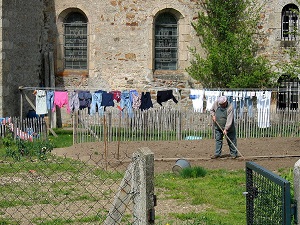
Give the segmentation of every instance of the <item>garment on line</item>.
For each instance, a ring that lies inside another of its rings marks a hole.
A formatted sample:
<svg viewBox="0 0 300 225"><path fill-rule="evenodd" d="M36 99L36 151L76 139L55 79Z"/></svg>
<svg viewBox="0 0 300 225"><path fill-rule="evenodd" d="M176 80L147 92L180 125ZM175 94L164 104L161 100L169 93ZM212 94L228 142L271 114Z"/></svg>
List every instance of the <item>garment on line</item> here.
<svg viewBox="0 0 300 225"><path fill-rule="evenodd" d="M177 105L178 102L174 95L173 96L173 91L171 90L165 90L163 91L158 91L157 94L157 101L162 107L162 102L165 102L172 99Z"/></svg>
<svg viewBox="0 0 300 225"><path fill-rule="evenodd" d="M67 114L68 113L70 113L70 110L68 96L68 92L64 91L55 91L54 94L54 100L53 107L52 111L54 112L56 110L56 106L60 108L65 107L66 107Z"/></svg>
<svg viewBox="0 0 300 225"><path fill-rule="evenodd" d="M44 90L37 90L36 93L36 114L39 115L43 115L48 113L47 106L47 100L46 91Z"/></svg>

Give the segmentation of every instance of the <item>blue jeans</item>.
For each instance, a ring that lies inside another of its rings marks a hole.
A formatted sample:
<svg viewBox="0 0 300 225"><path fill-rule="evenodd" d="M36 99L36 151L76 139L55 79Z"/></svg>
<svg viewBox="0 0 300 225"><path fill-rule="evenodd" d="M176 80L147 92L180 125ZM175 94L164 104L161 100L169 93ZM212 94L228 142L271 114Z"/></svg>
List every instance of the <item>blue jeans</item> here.
<svg viewBox="0 0 300 225"><path fill-rule="evenodd" d="M104 107L101 107L102 97L102 93L94 93L92 94L92 98L91 107L90 114L93 115L96 113L96 109L98 109L98 111L99 115L103 115L104 111Z"/></svg>
<svg viewBox="0 0 300 225"><path fill-rule="evenodd" d="M126 107L127 108L129 117L132 118L133 116L132 101L131 103L130 92L128 91L124 91L121 93L121 97L120 106L123 110Z"/></svg>
<svg viewBox="0 0 300 225"><path fill-rule="evenodd" d="M54 96L54 91L47 91L46 97L47 107L48 110L52 110L53 106Z"/></svg>

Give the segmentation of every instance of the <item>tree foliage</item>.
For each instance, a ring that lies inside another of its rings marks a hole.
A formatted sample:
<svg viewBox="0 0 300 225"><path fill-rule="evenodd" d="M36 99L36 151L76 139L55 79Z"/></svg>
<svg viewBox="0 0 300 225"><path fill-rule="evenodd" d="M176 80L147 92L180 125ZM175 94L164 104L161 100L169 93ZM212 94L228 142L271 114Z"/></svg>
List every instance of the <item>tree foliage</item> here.
<svg viewBox="0 0 300 225"><path fill-rule="evenodd" d="M257 26L259 19L259 6L252 0L200 0L204 10L198 13L198 20L192 24L200 39L201 49L204 50L204 54L200 54L195 48L190 50L194 57L187 71L193 78L200 81L205 88L245 88L249 87L254 88L271 87L275 74L271 71L271 67L267 59L257 55L258 49L258 45L255 36L257 36Z"/></svg>

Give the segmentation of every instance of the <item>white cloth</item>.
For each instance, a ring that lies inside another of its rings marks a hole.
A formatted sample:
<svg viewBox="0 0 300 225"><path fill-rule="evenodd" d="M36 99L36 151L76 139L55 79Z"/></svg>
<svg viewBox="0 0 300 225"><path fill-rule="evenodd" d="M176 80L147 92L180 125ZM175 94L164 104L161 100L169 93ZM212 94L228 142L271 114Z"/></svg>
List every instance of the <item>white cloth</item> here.
<svg viewBox="0 0 300 225"><path fill-rule="evenodd" d="M270 127L270 114L271 96L271 91L261 91L256 93L257 99L257 103L258 123L258 127L261 128L265 128Z"/></svg>
<svg viewBox="0 0 300 225"><path fill-rule="evenodd" d="M209 111L212 107L214 102L217 101L217 100L221 93L220 91L205 91L206 105L206 110Z"/></svg>
<svg viewBox="0 0 300 225"><path fill-rule="evenodd" d="M203 90L191 89L190 92L191 95L195 97L192 99L192 103L194 111L194 112L198 112L202 113L203 111L203 100L204 92Z"/></svg>
<svg viewBox="0 0 300 225"><path fill-rule="evenodd" d="M36 95L36 114L39 115L47 114L48 113L46 99L46 91L42 90L37 90Z"/></svg>

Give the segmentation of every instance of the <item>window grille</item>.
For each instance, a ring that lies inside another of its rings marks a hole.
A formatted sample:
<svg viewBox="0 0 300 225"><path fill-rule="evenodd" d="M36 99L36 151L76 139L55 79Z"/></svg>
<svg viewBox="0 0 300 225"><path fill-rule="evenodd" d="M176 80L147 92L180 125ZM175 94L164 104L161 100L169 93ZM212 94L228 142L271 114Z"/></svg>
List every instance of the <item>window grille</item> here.
<svg viewBox="0 0 300 225"><path fill-rule="evenodd" d="M282 40L288 41L292 41L296 40L297 35L298 31L298 15L299 10L297 6L293 4L289 4L285 6L282 11Z"/></svg>
<svg viewBox="0 0 300 225"><path fill-rule="evenodd" d="M77 12L69 14L64 23L65 32L64 35L64 65L65 69L87 69L87 20L82 14Z"/></svg>
<svg viewBox="0 0 300 225"><path fill-rule="evenodd" d="M282 75L279 79L278 81L279 85L279 89L277 101L277 105L279 109L292 109L290 110L298 109L299 99L299 79L297 78L292 78L288 75Z"/></svg>
<svg viewBox="0 0 300 225"><path fill-rule="evenodd" d="M156 18L155 25L155 70L177 70L178 58L178 27L176 18L172 14L168 13L163 13Z"/></svg>

